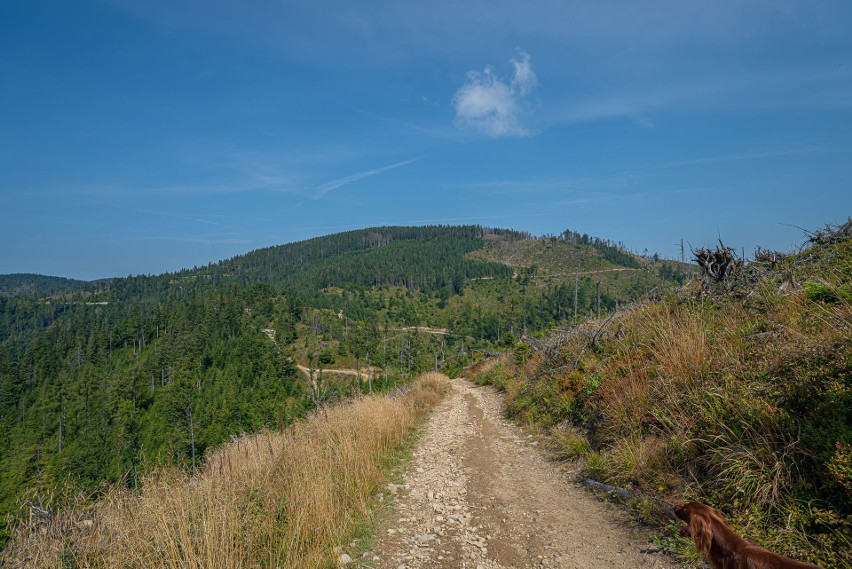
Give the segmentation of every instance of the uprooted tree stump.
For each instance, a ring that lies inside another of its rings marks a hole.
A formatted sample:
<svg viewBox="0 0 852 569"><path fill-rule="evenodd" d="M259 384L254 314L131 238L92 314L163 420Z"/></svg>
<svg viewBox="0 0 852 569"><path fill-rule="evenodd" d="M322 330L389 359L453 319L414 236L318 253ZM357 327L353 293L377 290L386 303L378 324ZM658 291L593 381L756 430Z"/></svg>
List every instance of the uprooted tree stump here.
<svg viewBox="0 0 852 569"><path fill-rule="evenodd" d="M813 232L806 231L808 236L807 243L822 247L845 241L852 238L852 218L849 218L845 223L838 225L827 225L823 228L817 230Z"/></svg>
<svg viewBox="0 0 852 569"><path fill-rule="evenodd" d="M773 270L789 256L785 253L764 248L757 246L753 256L753 263L767 268Z"/></svg>
<svg viewBox="0 0 852 569"><path fill-rule="evenodd" d="M743 268L743 259L737 257L733 248L726 247L720 239L719 246L714 250L708 249L703 249L693 250L693 256L702 271L702 276L705 287L716 285L730 279Z"/></svg>

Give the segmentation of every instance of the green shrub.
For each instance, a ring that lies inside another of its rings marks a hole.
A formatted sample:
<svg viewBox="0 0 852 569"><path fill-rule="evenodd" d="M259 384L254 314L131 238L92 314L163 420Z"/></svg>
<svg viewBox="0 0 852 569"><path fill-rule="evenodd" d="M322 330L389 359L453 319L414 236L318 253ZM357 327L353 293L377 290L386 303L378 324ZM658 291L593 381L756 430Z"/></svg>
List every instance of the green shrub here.
<svg viewBox="0 0 852 569"><path fill-rule="evenodd" d="M588 457L593 453L591 445L586 437L572 429L554 429L552 432L553 446L557 454L562 457L571 460Z"/></svg>
<svg viewBox="0 0 852 569"><path fill-rule="evenodd" d="M801 284L807 298L814 301L820 301L828 303L837 303L843 300L849 301L852 300L852 288L847 284L839 287L835 287L822 282L810 281L806 281Z"/></svg>
<svg viewBox="0 0 852 569"><path fill-rule="evenodd" d="M498 364L486 370L475 375L473 379L474 383L481 385L491 385L502 391L506 390L511 376L504 366L503 364Z"/></svg>
<svg viewBox="0 0 852 569"><path fill-rule="evenodd" d="M585 469L586 473L591 477L596 480L607 482L609 479L610 463L606 456L599 452L592 452L586 457Z"/></svg>
<svg viewBox="0 0 852 569"><path fill-rule="evenodd" d="M835 443L836 452L829 461L827 465L829 471L836 482L845 490L847 494L852 494L852 446L839 442Z"/></svg>
<svg viewBox="0 0 852 569"><path fill-rule="evenodd" d="M531 346L526 343L520 342L515 345L513 353L516 363L520 364L524 364L529 360L531 353Z"/></svg>

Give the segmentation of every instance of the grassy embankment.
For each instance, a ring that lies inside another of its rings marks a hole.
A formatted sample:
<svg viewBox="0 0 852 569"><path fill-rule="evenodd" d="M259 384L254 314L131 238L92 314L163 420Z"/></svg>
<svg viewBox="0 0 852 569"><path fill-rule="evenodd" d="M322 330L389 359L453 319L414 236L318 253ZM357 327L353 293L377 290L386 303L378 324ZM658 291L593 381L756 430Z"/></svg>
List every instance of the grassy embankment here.
<svg viewBox="0 0 852 569"><path fill-rule="evenodd" d="M474 370L476 382L493 384L506 391L509 413L521 422L543 429L563 457L583 460L587 476L633 491L632 507L648 521L661 525L660 544L697 562L691 542L677 537L672 527L665 528L664 505L694 499L724 510L732 526L747 538L786 555L832 567L848 567L852 560L849 531L852 526L852 311L852 239L828 246L816 247L790 257L770 269L752 265L739 280L715 294L701 294L698 282L658 300L630 307L608 322L589 321L571 333L551 337L529 351L525 345Z"/></svg>
<svg viewBox="0 0 852 569"><path fill-rule="evenodd" d="M11 567L189 567L222 569L236 567L331 567L337 563L336 547L345 544L371 523L377 493L420 420L438 401L447 385L443 375L430 373L420 377L405 395L368 397L321 411L281 432L270 431L244 437L209 454L206 465L193 476L172 468L163 468L145 479L139 492L113 487L93 505L69 508L46 521L34 519L17 529L2 562Z"/></svg>

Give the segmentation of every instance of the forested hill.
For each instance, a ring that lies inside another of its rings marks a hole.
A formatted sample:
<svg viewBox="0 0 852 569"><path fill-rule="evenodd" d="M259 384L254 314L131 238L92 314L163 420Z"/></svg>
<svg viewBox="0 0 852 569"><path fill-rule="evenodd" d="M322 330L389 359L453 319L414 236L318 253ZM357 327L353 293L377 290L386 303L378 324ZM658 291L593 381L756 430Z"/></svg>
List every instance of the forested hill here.
<svg viewBox="0 0 852 569"><path fill-rule="evenodd" d="M617 245L570 232L540 239L521 232L467 227L384 227L347 232L265 249L209 265L156 276L138 276L81 284L72 281L29 279L30 288L0 296L0 515L16 511L20 497L43 498L64 485L95 491L105 480L135 486L139 472L158 464L198 465L208 449L236 434L286 424L325 400L347 396L359 388L351 376L322 375L322 369L361 369L369 361L374 388L380 389L437 366L449 371L463 367L472 351L517 342L522 336L573 323L593 313L606 312L657 287L676 285L685 269L677 263L633 255Z"/></svg>
<svg viewBox="0 0 852 569"><path fill-rule="evenodd" d="M516 232L501 230L487 230L477 226L400 227L396 226L352 231L259 250L221 262L207 270L221 278L236 278L247 284L253 282L279 282L294 288L319 289L334 286L345 288L389 285L428 291L456 285L470 278L510 276L512 271L502 264L468 259L465 254L482 247L482 237L487 234L497 234L509 237L518 236Z"/></svg>
<svg viewBox="0 0 852 569"><path fill-rule="evenodd" d="M355 230L257 250L216 263L164 275L117 280L110 288L119 297L158 292L177 287L185 291L187 287L197 290L233 284L245 287L260 283L271 284L310 295L329 287L352 289L379 286L403 287L409 290L428 291L454 287L458 293L466 279L511 276L512 270L502 263L467 258L466 254L482 247L484 235L520 236L517 232L505 230L488 230L478 226L447 226L401 227L396 226Z"/></svg>
<svg viewBox="0 0 852 569"><path fill-rule="evenodd" d="M28 294L43 295L51 295L81 287L90 283L83 281L61 277L24 273L0 274L0 295L12 296Z"/></svg>

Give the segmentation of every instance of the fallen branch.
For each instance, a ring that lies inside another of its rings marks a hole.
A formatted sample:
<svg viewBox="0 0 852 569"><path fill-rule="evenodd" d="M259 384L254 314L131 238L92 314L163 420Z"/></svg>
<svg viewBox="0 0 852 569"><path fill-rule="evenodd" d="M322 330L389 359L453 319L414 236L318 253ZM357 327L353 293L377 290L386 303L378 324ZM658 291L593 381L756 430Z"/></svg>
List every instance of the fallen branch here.
<svg viewBox="0 0 852 569"><path fill-rule="evenodd" d="M29 500L28 504L32 512L36 514L40 517L48 520L52 518L53 514L50 510L45 508L41 505L37 505L30 501Z"/></svg>
<svg viewBox="0 0 852 569"><path fill-rule="evenodd" d="M615 316L617 312L613 312L609 317L597 331L592 337L590 341L586 343L582 349L581 349L573 363L573 366L576 368L580 358L589 347L593 347L597 341L604 329Z"/></svg>
<svg viewBox="0 0 852 569"><path fill-rule="evenodd" d="M600 490L609 493L615 493L626 499L634 498L634 494L624 489L600 482L590 478L584 479L584 484L594 489Z"/></svg>

